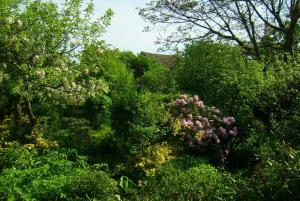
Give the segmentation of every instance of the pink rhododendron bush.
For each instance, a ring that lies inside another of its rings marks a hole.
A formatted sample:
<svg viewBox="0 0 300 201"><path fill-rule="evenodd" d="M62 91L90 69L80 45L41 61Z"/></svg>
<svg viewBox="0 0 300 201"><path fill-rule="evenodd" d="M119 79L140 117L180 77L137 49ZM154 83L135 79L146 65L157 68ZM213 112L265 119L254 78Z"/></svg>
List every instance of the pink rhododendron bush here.
<svg viewBox="0 0 300 201"><path fill-rule="evenodd" d="M201 101L197 95L190 97L187 95L180 95L175 101L171 103L171 110L173 117L172 122L174 131L174 135L179 135L181 139L185 141L190 148L196 149L203 153L210 153L217 154L218 158L220 162L224 162L229 153L229 144L230 140L238 135L238 130L236 126L236 121L234 117L223 117L221 111L215 107L211 107L204 105L203 101Z"/></svg>

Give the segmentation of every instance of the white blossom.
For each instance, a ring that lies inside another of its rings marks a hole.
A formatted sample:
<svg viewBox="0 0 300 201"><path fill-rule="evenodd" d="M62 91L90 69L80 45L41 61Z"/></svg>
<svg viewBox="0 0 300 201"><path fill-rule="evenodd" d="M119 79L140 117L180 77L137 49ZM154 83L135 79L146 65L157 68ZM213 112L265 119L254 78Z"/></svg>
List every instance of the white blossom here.
<svg viewBox="0 0 300 201"><path fill-rule="evenodd" d="M42 70L38 70L37 72L36 70L36 75L40 78L44 78L45 76L45 72Z"/></svg>
<svg viewBox="0 0 300 201"><path fill-rule="evenodd" d="M12 24L14 21L12 17L7 17L5 20L7 24Z"/></svg>
<svg viewBox="0 0 300 201"><path fill-rule="evenodd" d="M17 20L17 23L18 27L21 27L23 24L21 20Z"/></svg>

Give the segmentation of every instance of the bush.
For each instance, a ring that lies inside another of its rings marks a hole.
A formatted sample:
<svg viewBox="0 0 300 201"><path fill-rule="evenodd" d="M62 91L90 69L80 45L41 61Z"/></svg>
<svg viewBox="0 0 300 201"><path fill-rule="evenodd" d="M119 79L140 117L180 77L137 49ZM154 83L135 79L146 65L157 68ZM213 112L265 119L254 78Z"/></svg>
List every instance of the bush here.
<svg viewBox="0 0 300 201"><path fill-rule="evenodd" d="M275 60L271 63L265 63L261 61L255 61L243 56L239 48L224 44L200 41L194 43L187 47L180 60L179 64L175 69L175 76L181 90L190 93L197 94L209 105L214 105L220 108L224 112L235 116L239 121L239 127L243 130L247 130L252 123L255 117L262 121L269 130L271 130L271 116L279 111L279 105L283 108L282 100L289 94L286 94L288 83L294 83L289 81L290 77L294 77L297 62L284 63L279 60Z"/></svg>
<svg viewBox="0 0 300 201"><path fill-rule="evenodd" d="M156 173L155 177L149 177L140 190L135 199L138 200L176 200L181 201L204 200L233 200L236 194L236 190L233 182L229 180L230 175L226 175L218 171L218 170L202 161L196 160L192 158L186 157L187 160L171 161Z"/></svg>
<svg viewBox="0 0 300 201"><path fill-rule="evenodd" d="M156 171L164 164L169 160L173 158L171 155L172 153L172 147L166 142L161 142L163 143L158 143L152 146L147 147L144 152L139 156L138 157L139 162L136 165L136 167L142 169L145 173L147 176L155 174Z"/></svg>
<svg viewBox="0 0 300 201"><path fill-rule="evenodd" d="M164 93L173 93L177 91L177 84L169 69L166 67L160 64L156 64L156 65L151 66L151 68L147 71L138 80L139 87L141 91L159 92Z"/></svg>
<svg viewBox="0 0 300 201"><path fill-rule="evenodd" d="M232 101L239 95L237 86L240 75L251 69L248 68L246 61L237 47L232 47L228 45L209 42L201 42L196 42L188 46L180 59L179 65L174 69L176 78L181 89L186 92L190 93L197 94L210 105L215 105L221 108L221 109L232 106Z"/></svg>
<svg viewBox="0 0 300 201"><path fill-rule="evenodd" d="M170 129L168 123L170 115L168 109L164 104L170 97L161 94L149 93L139 94L138 100L133 110L134 118L130 124L130 128L129 132L128 141L131 151L131 153L135 154L141 152L142 148L152 144L154 144L160 140L163 140L167 135Z"/></svg>
<svg viewBox="0 0 300 201"><path fill-rule="evenodd" d="M125 65L120 62L112 60L108 60L102 65L106 66L105 73L106 79L107 79L109 83L110 91L109 96L111 97L112 101L112 107L127 106L135 99L136 93L136 87L134 78L132 72L127 69Z"/></svg>
<svg viewBox="0 0 300 201"><path fill-rule="evenodd" d="M102 126L100 125L110 124L111 122L111 110L112 102L111 98L105 95L101 94L97 94L97 95L88 99L85 104L86 112L85 116L91 123L93 129L98 129Z"/></svg>
<svg viewBox="0 0 300 201"><path fill-rule="evenodd" d="M1 149L0 151L2 162L1 164L5 164L5 168L0 175L0 199L3 200L85 200L95 199L104 200L117 200L115 196L118 190L116 182L110 178L108 174L102 171L89 166L82 157L78 156L74 151L63 152L51 151L45 151L44 153L40 154L38 150L34 148L28 148L16 147Z"/></svg>
<svg viewBox="0 0 300 201"><path fill-rule="evenodd" d="M229 153L229 143L233 137L236 137L238 133L237 127L235 127L236 121L234 117L224 117L222 118L220 110L214 107L208 107L204 105L203 101L201 101L197 95L190 98L186 95L182 95L175 100L171 103L173 122L172 121L174 133L172 134L176 135L180 134L181 138L185 140L189 146L189 147L200 150L203 153L207 153L212 152L213 154L217 154L219 161L223 163L225 159Z"/></svg>
<svg viewBox="0 0 300 201"><path fill-rule="evenodd" d="M254 192L250 190L250 195L254 193L258 200L299 200L300 198L298 191L300 186L300 152L292 148L288 145L283 143L273 142L261 147L259 155L260 163L256 165L255 169L249 183L250 188L254 188Z"/></svg>
<svg viewBox="0 0 300 201"><path fill-rule="evenodd" d="M154 60L149 58L142 54L142 53L136 56L131 52L121 52L120 56L120 60L130 69L133 71L135 78L138 78L144 75L145 72L149 70L154 66L160 65Z"/></svg>

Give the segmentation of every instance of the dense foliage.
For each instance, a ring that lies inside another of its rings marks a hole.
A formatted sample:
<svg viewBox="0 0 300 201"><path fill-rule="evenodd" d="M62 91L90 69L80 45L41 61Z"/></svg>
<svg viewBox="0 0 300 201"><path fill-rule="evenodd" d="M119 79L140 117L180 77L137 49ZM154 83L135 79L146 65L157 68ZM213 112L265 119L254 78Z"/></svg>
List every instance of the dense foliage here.
<svg viewBox="0 0 300 201"><path fill-rule="evenodd" d="M240 47L211 40L194 41L178 53L173 66L168 68L158 61L142 53L137 55L110 48L100 37L109 24L113 12L109 10L97 20L93 20L93 3L84 4L82 0L66 0L63 7L49 1L35 0L9 0L0 3L0 104L0 200L154 200L291 200L299 200L300 178L300 91L300 61L298 51L294 55L282 54L267 54L259 59L244 55ZM270 49L260 49L270 53Z"/></svg>
<svg viewBox="0 0 300 201"><path fill-rule="evenodd" d="M229 149L228 144L231 138L238 136L238 130L236 126L235 128L236 121L234 117L221 117L221 111L214 107L209 107L205 106L203 102L199 99L198 95L194 95L194 96L190 98L186 95L181 95L175 102L171 103L172 108L172 112L174 116L174 134L180 133L181 137L186 140L189 146L197 149L203 152L207 152L212 151L217 155L220 162L224 162L229 153Z"/></svg>

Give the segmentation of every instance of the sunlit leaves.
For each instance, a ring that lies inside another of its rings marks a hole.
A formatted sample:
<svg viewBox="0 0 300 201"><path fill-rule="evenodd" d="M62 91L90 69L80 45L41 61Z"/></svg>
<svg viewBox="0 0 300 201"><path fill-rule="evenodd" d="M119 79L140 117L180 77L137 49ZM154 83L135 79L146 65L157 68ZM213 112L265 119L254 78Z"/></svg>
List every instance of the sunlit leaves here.
<svg viewBox="0 0 300 201"><path fill-rule="evenodd" d="M66 101L78 104L83 102L88 96L92 96L96 93L108 93L108 85L101 79L87 76L87 72L91 72L94 66L81 66L78 62L79 49L84 47L88 44L97 42L106 28L110 23L113 13L110 9L100 18L93 17L94 11L92 1L86 6L82 0L66 0L62 7L50 1L39 1L23 0L17 1L11 0L1 4L0 9L3 13L0 17L0 21L1 25L0 30L1 35L0 42L0 56L1 64L0 83L5 83L9 90L8 93L29 100L35 99L44 100L50 100L56 102Z"/></svg>

